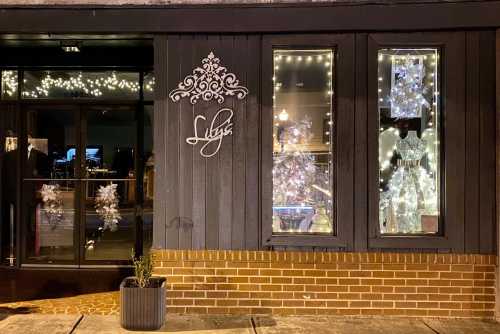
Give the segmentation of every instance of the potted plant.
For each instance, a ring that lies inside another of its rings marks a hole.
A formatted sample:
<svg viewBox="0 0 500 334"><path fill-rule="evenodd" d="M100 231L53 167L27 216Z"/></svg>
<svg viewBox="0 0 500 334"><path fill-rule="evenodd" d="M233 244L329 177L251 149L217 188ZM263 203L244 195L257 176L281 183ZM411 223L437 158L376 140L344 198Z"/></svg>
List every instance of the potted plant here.
<svg viewBox="0 0 500 334"><path fill-rule="evenodd" d="M123 280L120 286L120 299L121 303L120 312L120 323L123 328L131 330L155 330L161 328L165 320L166 306L166 279L162 277L153 277L152 274L153 267L151 255L136 257L132 254L132 259L134 267L134 277L128 277Z"/></svg>

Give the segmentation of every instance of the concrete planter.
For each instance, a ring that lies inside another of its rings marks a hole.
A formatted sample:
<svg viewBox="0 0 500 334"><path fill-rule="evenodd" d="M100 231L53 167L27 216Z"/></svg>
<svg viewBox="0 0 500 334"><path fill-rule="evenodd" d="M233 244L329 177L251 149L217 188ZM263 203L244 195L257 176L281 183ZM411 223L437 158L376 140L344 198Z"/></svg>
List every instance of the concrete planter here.
<svg viewBox="0 0 500 334"><path fill-rule="evenodd" d="M166 304L166 289L165 285L166 279L162 277L155 277L151 278L151 287L145 288L140 288L135 286L135 281L133 277L127 277L122 282L120 286L120 323L123 328L131 330L155 330L161 328L165 322Z"/></svg>

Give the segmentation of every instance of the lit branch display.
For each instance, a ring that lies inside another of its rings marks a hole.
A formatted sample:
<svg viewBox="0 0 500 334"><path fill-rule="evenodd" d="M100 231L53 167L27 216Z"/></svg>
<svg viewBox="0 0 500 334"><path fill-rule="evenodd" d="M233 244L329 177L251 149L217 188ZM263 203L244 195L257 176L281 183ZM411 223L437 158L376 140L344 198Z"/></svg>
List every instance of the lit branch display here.
<svg viewBox="0 0 500 334"><path fill-rule="evenodd" d="M63 202L61 194L60 186L56 184L56 185L43 184L40 191L42 199L43 207L45 213L48 219L48 221L52 229L55 229L60 222L62 221L64 212L63 207Z"/></svg>
<svg viewBox="0 0 500 334"><path fill-rule="evenodd" d="M104 232L107 228L112 232L117 231L119 222L122 218L119 211L119 200L117 190L117 184L111 184L106 186L100 186L98 190L95 199L95 204L96 212L103 221L103 225L102 229Z"/></svg>
<svg viewBox="0 0 500 334"><path fill-rule="evenodd" d="M392 85L389 99L391 104L391 118L417 118L421 117L422 105L428 106L429 104L424 97L424 88L422 80L424 71L423 56L405 56L401 57L396 57L392 58Z"/></svg>
<svg viewBox="0 0 500 334"><path fill-rule="evenodd" d="M439 156L439 112L438 73L438 54L436 49L392 49L379 51L379 74L378 83L380 128L379 139L379 165L380 181L379 219L381 233L397 234L426 233L438 233L439 201L439 179L440 175Z"/></svg>

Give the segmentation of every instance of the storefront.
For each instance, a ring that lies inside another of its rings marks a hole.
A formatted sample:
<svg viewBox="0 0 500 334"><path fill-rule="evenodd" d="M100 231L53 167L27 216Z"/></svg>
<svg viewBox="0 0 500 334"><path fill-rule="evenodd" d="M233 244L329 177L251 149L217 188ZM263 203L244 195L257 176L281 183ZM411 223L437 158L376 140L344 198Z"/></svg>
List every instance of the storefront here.
<svg viewBox="0 0 500 334"><path fill-rule="evenodd" d="M0 128L2 185L1 262L21 276L37 268L48 275L62 268L80 273L107 270L119 276L133 251L144 254L154 249L156 273L169 277L171 312L390 315L494 318L495 311L495 275L497 258L496 183L495 47L500 1L415 4L341 4L303 5L72 9L7 9L0 14L0 31L18 34L5 35L0 52L1 85ZM72 17L71 24L57 19Z"/></svg>

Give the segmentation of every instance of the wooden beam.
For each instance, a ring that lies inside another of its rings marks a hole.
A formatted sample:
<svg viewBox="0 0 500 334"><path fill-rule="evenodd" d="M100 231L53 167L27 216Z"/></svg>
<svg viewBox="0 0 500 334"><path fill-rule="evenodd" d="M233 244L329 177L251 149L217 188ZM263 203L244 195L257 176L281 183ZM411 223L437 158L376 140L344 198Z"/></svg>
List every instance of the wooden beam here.
<svg viewBox="0 0 500 334"><path fill-rule="evenodd" d="M496 315L497 321L500 321L500 267L498 264L498 260L500 257L500 186L500 29L498 29L496 35L496 126L496 195L496 207L497 229L497 262L496 283L497 287L496 292Z"/></svg>
<svg viewBox="0 0 500 334"><path fill-rule="evenodd" d="M8 8L4 6L0 12L0 33L7 34L51 33L104 33L108 34L141 33L242 33L289 32L360 31L402 31L485 28L495 28L500 26L500 1L468 1L466 2L430 2L378 3L306 4L299 6L210 6L168 7L164 6L114 7L97 8L89 7L46 7Z"/></svg>

